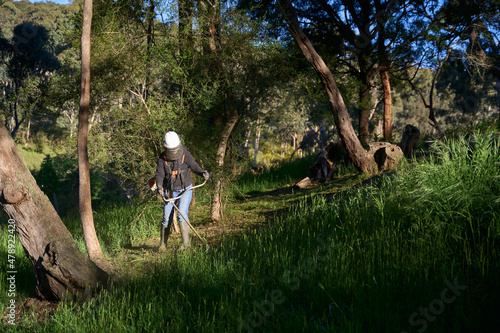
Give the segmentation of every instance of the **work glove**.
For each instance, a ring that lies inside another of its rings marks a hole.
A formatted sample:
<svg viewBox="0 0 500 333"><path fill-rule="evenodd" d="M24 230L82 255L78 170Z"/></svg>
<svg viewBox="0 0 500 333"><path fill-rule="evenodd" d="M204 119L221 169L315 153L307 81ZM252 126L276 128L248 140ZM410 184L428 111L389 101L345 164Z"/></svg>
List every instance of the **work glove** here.
<svg viewBox="0 0 500 333"><path fill-rule="evenodd" d="M160 188L158 188L158 193L162 199L165 199L165 194L163 188L158 187Z"/></svg>
<svg viewBox="0 0 500 333"><path fill-rule="evenodd" d="M202 175L204 178L206 182L209 178L209 176L210 176L208 171L206 170L204 170Z"/></svg>

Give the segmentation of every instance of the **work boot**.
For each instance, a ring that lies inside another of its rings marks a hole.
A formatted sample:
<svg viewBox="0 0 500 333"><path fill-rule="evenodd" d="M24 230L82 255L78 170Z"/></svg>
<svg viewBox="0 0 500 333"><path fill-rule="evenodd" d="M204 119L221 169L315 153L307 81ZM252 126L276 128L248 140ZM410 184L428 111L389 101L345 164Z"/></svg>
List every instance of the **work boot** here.
<svg viewBox="0 0 500 333"><path fill-rule="evenodd" d="M182 251L188 249L190 246L190 227L188 223L186 222L182 222L180 223L179 223L181 231L182 239L182 245L179 249L179 251Z"/></svg>
<svg viewBox="0 0 500 333"><path fill-rule="evenodd" d="M159 251L165 251L166 249L166 245L170 232L170 225L168 226L161 224L160 238L160 242Z"/></svg>

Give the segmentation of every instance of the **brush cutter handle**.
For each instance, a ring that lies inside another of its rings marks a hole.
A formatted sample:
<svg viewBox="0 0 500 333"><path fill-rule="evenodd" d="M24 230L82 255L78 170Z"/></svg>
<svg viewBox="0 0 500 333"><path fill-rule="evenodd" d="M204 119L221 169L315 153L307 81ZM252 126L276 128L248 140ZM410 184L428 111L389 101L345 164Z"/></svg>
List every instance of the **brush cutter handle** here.
<svg viewBox="0 0 500 333"><path fill-rule="evenodd" d="M163 200L165 204L169 203L173 203L175 201L179 199L189 191L193 190L196 188L198 188L206 184L207 180L206 179L203 183L192 187L186 190L180 195L178 197L166 199L167 198L163 198Z"/></svg>

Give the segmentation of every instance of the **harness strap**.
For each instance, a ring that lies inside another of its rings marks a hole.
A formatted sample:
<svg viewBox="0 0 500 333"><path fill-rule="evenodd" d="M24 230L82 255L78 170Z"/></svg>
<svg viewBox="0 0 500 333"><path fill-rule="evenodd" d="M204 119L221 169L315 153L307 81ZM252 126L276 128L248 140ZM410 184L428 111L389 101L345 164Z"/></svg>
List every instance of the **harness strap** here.
<svg viewBox="0 0 500 333"><path fill-rule="evenodd" d="M172 177L176 177L180 172L180 167L179 165L179 169L177 170L172 170L171 173ZM181 165L185 163L184 162L185 154L183 154L182 159L180 165ZM167 166L168 167L167 161L165 159L165 163Z"/></svg>

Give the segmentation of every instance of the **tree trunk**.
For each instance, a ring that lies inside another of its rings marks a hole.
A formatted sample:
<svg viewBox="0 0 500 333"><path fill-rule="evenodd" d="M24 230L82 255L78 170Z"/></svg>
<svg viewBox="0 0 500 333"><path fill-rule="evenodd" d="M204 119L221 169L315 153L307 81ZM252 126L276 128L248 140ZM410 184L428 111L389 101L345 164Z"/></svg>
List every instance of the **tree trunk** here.
<svg viewBox="0 0 500 333"><path fill-rule="evenodd" d="M26 143L28 143L30 139L30 136L31 132L30 134L31 124L31 116L28 120L26 135Z"/></svg>
<svg viewBox="0 0 500 333"><path fill-rule="evenodd" d="M216 181L215 188L215 192L211 207L211 218L213 222L217 222L221 220L222 216L222 202L221 198L223 182L223 174L224 160L228 141L233 129L238 121L239 117L235 99L231 88L226 86L226 91L227 103L229 111L229 118L222 133L221 139L218 147L216 159L217 165L218 166L215 181Z"/></svg>
<svg viewBox="0 0 500 333"><path fill-rule="evenodd" d="M350 157L357 168L363 172L370 173L377 171L377 167L373 159L368 156L366 151L357 137L352 125L348 111L331 72L324 62L300 27L294 8L289 0L277 0L279 6L288 24L288 27L295 41L306 59L313 67L321 80L326 91L339 135L343 142Z"/></svg>
<svg viewBox="0 0 500 333"><path fill-rule="evenodd" d="M247 149L248 147L248 143L249 145L250 138L252 131L251 126L252 128L253 122L250 122L249 127L250 128L246 131L245 135L245 139L244 148Z"/></svg>
<svg viewBox="0 0 500 333"><path fill-rule="evenodd" d="M371 107L371 96L368 79L366 77L362 79L363 82L359 92L360 105L359 106L359 139L362 145L365 149L369 149L369 141L370 137L369 132L369 118Z"/></svg>
<svg viewBox="0 0 500 333"><path fill-rule="evenodd" d="M205 40L203 40L203 50L205 54L211 54L216 55L218 46L217 41L219 37L220 29L220 0L215 0L211 1L205 0L199 0L199 7L201 11L200 18L200 24L203 28ZM216 73L217 76L222 73ZM215 64L216 68L219 65Z"/></svg>
<svg viewBox="0 0 500 333"><path fill-rule="evenodd" d="M260 143L261 131L261 121L258 119L256 123L257 123L256 131L255 131L254 150L254 165L257 165L257 161L259 148Z"/></svg>
<svg viewBox="0 0 500 333"><path fill-rule="evenodd" d="M203 0L198 2L201 10L200 18L205 19L200 21L206 36L203 45L204 52L211 55L213 60L214 75L214 79L220 82L220 86L223 87L222 93L225 95L225 107L221 109L227 109L228 117L222 131L216 155L216 169L212 176L215 181L214 195L211 206L211 218L212 222L217 222L221 220L222 216L222 199L223 177L224 162L228 141L233 129L239 118L236 102L233 92L223 68L221 61L218 57L218 51L220 47L219 39L220 35L220 0L209 1Z"/></svg>
<svg viewBox="0 0 500 333"><path fill-rule="evenodd" d="M372 105L371 83L373 78L373 74L369 67L368 55L366 54L366 50L364 50L358 54L359 78L361 82L359 89L359 125L358 132L360 141L365 150L369 149L370 134L369 131L369 117Z"/></svg>
<svg viewBox="0 0 500 333"><path fill-rule="evenodd" d="M383 130L384 140L389 141L392 139L392 106L391 89L389 77L387 69L384 65L380 70L380 75L383 87L384 95L384 113Z"/></svg>
<svg viewBox="0 0 500 333"><path fill-rule="evenodd" d="M79 183L79 206L84 238L88 254L93 261L102 260L103 256L95 230L91 202L91 191L89 163L87 146L89 126L90 77L90 39L92 12L92 0L85 0L83 12L83 25L81 41L82 45L81 58L81 94L79 120L78 145Z"/></svg>
<svg viewBox="0 0 500 333"><path fill-rule="evenodd" d="M297 134L297 141L298 145L297 150L298 154L298 158L302 158L303 156L303 150L300 144L302 141L304 136L303 132Z"/></svg>
<svg viewBox="0 0 500 333"><path fill-rule="evenodd" d="M80 252L71 235L55 211L48 198L40 189L25 164L8 130L2 125L0 129L0 202L4 210L12 220L15 220L16 232L28 258L31 262L37 281L36 292L39 297L48 300L55 301L63 299L68 291L72 296L91 296L93 291L96 287L105 285L108 277L106 273L99 268L86 256ZM15 266L10 268L15 271Z"/></svg>
<svg viewBox="0 0 500 333"><path fill-rule="evenodd" d="M285 152L287 145L286 140L285 142L285 138L281 137L280 155L280 160L283 160L285 156Z"/></svg>
<svg viewBox="0 0 500 333"><path fill-rule="evenodd" d="M151 65L151 49L154 42L154 21L156 16L155 7L155 0L150 0L146 15L147 27L147 37L146 41L147 43L146 60L146 64L150 69ZM151 72L147 71L146 73L145 82L144 92L142 96L144 101L148 100L149 94L149 87L151 83Z"/></svg>
<svg viewBox="0 0 500 333"><path fill-rule="evenodd" d="M500 78L497 76L495 76L496 82L497 99L498 103L499 113L499 119L500 117Z"/></svg>

